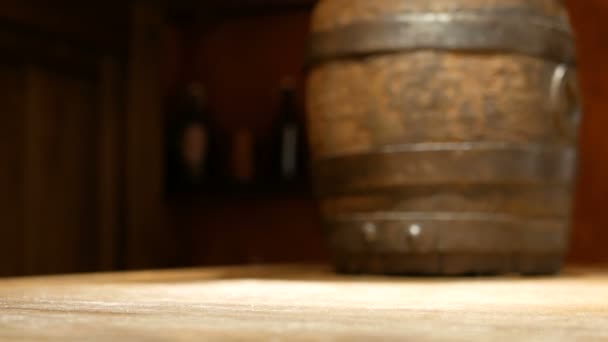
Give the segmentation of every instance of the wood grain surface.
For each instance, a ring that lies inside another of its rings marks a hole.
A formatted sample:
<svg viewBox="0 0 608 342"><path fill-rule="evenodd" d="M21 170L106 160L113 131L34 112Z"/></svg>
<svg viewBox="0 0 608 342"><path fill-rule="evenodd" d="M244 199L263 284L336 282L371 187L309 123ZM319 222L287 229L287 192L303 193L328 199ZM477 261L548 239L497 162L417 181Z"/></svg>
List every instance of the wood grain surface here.
<svg viewBox="0 0 608 342"><path fill-rule="evenodd" d="M0 280L0 340L147 340L179 340L341 341L381 339L426 341L443 340L469 341L474 340L548 340L587 341L608 339L608 271L569 269L558 277L521 278L517 277L483 278L407 278L347 277L335 275L324 267L308 266L275 266L269 267L224 268L10 279Z"/></svg>

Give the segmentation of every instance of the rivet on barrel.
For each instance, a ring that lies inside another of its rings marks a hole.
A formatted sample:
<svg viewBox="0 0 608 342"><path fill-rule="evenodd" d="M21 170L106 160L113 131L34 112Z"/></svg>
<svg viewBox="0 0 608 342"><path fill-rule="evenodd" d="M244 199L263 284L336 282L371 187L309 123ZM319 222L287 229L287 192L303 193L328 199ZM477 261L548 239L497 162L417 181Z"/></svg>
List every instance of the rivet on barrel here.
<svg viewBox="0 0 608 342"><path fill-rule="evenodd" d="M419 236L421 234L422 230L421 226L418 224L411 224L408 229L408 233L410 237L414 238Z"/></svg>

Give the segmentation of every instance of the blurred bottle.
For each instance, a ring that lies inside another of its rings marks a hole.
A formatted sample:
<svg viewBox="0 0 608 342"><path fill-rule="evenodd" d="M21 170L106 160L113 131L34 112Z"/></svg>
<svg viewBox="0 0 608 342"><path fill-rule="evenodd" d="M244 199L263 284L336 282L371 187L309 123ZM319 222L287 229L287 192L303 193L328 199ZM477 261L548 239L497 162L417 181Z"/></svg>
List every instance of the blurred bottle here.
<svg viewBox="0 0 608 342"><path fill-rule="evenodd" d="M271 153L270 164L270 174L273 182L283 186L292 186L299 185L304 179L306 174L305 159L306 152L305 147L306 142L304 133L304 127L296 101L296 88L295 79L291 77L285 77L281 82L278 113L271 132L271 136L270 149Z"/></svg>
<svg viewBox="0 0 608 342"><path fill-rule="evenodd" d="M205 89L199 82L193 82L188 85L185 90L178 95L177 102L171 115L174 123L168 137L167 174L167 190L169 194L197 195L209 190L217 184L218 168L217 132L213 119L209 112Z"/></svg>

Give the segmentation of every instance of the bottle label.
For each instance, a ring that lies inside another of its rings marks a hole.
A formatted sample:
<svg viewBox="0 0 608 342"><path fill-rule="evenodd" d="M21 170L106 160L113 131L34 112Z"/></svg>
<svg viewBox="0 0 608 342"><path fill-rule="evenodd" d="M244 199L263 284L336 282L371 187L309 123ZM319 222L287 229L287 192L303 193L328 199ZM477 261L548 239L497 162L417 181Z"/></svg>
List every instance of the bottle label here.
<svg viewBox="0 0 608 342"><path fill-rule="evenodd" d="M182 146L181 145L182 158L192 181L200 181L200 177L204 177L203 172L207 157L208 143L208 135L205 127L199 124L194 124L186 127L183 133Z"/></svg>
<svg viewBox="0 0 608 342"><path fill-rule="evenodd" d="M296 125L291 124L284 127L282 141L283 141L281 155L281 171L283 179L291 180L291 179L295 178L297 169L297 149L298 131Z"/></svg>

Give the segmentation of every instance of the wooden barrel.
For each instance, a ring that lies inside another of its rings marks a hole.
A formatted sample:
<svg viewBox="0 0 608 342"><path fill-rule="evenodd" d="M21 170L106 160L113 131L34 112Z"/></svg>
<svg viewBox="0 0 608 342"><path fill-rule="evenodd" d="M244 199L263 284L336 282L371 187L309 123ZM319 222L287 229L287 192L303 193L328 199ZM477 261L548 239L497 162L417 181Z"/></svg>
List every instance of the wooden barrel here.
<svg viewBox="0 0 608 342"><path fill-rule="evenodd" d="M321 0L314 13L309 54L308 97L309 122L315 184L335 261L339 271L396 274L494 274L512 272L527 274L547 274L559 271L568 243L572 187L576 163L576 145L579 117L573 37L562 2L555 0Z"/></svg>

